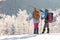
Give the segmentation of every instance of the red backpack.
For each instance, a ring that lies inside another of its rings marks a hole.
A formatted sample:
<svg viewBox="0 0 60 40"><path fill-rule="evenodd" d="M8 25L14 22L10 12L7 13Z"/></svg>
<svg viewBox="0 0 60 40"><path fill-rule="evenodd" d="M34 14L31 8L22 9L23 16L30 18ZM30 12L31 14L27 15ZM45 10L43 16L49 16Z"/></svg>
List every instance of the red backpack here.
<svg viewBox="0 0 60 40"><path fill-rule="evenodd" d="M53 13L51 11L48 15L48 22L51 23L53 22Z"/></svg>

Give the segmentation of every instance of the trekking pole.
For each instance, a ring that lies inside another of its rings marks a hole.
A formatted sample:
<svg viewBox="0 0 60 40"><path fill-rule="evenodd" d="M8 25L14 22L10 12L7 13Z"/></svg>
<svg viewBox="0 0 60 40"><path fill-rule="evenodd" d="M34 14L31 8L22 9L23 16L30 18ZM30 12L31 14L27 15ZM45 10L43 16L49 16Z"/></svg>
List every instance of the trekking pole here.
<svg viewBox="0 0 60 40"><path fill-rule="evenodd" d="M41 19L40 24L41 22L40 26L41 24L40 28L42 28L42 19L41 18L42 16L40 12L40 21Z"/></svg>
<svg viewBox="0 0 60 40"><path fill-rule="evenodd" d="M39 33L40 33L42 25L41 14L40 10L39 9L40 16L39 21L40 19L39 28Z"/></svg>
<svg viewBox="0 0 60 40"><path fill-rule="evenodd" d="M41 18L42 14L41 16L42 9L41 12L39 8L38 10L40 14L40 19L39 17L40 22L39 25L40 23L39 28L39 34L41 32L42 22Z"/></svg>

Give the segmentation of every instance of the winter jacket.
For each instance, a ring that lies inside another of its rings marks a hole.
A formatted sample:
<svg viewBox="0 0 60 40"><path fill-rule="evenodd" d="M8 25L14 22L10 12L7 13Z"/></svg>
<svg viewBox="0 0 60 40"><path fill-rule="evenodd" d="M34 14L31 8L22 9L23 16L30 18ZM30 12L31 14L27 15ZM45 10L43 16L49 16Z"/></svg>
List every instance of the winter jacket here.
<svg viewBox="0 0 60 40"><path fill-rule="evenodd" d="M33 12L32 16L29 17L29 20L33 19L34 24L35 23L39 23L39 17L38 19L34 18L34 14ZM39 15L40 15L40 14L39 13Z"/></svg>
<svg viewBox="0 0 60 40"><path fill-rule="evenodd" d="M48 11L46 11L42 13L43 18L46 19L48 16ZM44 15L44 16L43 17L43 15Z"/></svg>

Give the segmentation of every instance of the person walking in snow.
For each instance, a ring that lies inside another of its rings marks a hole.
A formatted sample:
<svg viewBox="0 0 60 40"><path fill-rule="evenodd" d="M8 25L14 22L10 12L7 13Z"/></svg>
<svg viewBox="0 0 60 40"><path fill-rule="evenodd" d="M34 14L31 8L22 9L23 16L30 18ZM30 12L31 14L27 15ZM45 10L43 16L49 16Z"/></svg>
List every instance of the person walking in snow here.
<svg viewBox="0 0 60 40"><path fill-rule="evenodd" d="M30 21L33 17L34 27L34 34L38 34L38 28L39 30L38 26L39 24L40 12L41 11L37 10L38 9L34 7L34 11L32 17L31 16Z"/></svg>
<svg viewBox="0 0 60 40"><path fill-rule="evenodd" d="M45 13L44 11L40 11L44 13L44 16L45 22L44 20L45 23L43 28L42 35L45 31L46 26L47 28L47 33L49 33L49 27L48 16L48 11L49 10L45 9Z"/></svg>
<svg viewBox="0 0 60 40"><path fill-rule="evenodd" d="M38 31L39 27L38 29L39 22L40 14L39 16L39 12L35 7L34 10L33 14L34 26L34 34L38 34Z"/></svg>

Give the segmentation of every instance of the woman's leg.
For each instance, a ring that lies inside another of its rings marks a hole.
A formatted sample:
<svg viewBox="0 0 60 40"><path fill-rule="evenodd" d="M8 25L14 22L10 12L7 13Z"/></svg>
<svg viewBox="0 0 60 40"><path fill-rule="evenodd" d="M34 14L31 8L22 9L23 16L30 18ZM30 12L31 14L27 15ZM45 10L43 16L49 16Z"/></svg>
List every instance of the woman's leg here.
<svg viewBox="0 0 60 40"><path fill-rule="evenodd" d="M35 23L34 26L34 34L38 34L38 24L40 23Z"/></svg>
<svg viewBox="0 0 60 40"><path fill-rule="evenodd" d="M36 29L34 27L34 34L36 34Z"/></svg>
<svg viewBox="0 0 60 40"><path fill-rule="evenodd" d="M47 23L47 33L49 33L49 23Z"/></svg>
<svg viewBox="0 0 60 40"><path fill-rule="evenodd" d="M38 34L38 28L35 28L34 30L34 34Z"/></svg>
<svg viewBox="0 0 60 40"><path fill-rule="evenodd" d="M47 23L45 22L43 30L42 34L43 32L44 34L45 30Z"/></svg>

